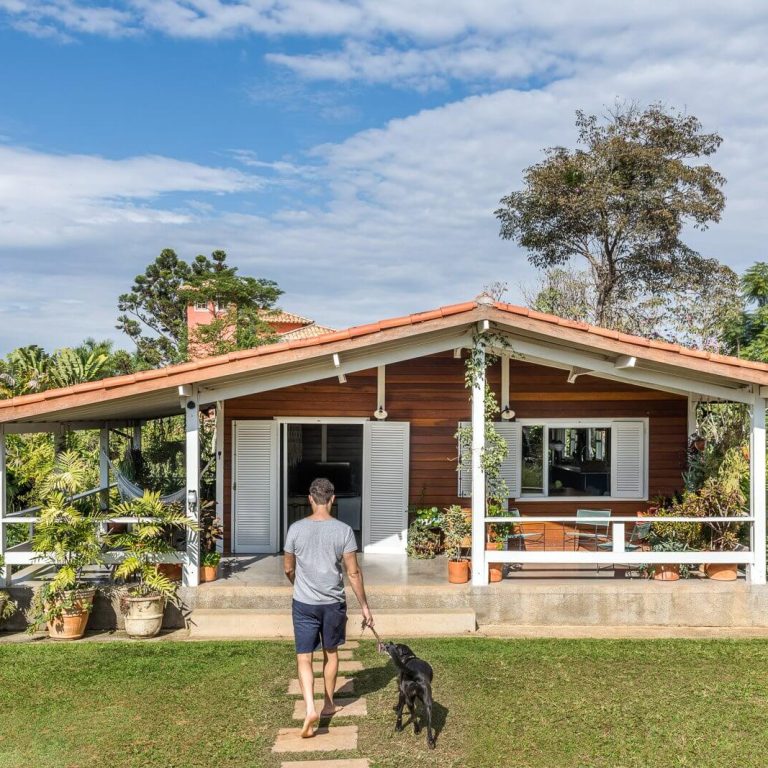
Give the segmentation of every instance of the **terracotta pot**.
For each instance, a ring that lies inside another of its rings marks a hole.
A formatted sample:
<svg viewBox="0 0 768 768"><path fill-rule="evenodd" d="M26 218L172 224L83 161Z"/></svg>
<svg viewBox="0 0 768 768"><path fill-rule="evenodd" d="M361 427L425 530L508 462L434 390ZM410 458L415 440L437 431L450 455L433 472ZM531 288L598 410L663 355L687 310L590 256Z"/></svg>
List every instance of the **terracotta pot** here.
<svg viewBox="0 0 768 768"><path fill-rule="evenodd" d="M680 568L678 564L656 564L654 568L653 579L656 580L674 581L680 579Z"/></svg>
<svg viewBox="0 0 768 768"><path fill-rule="evenodd" d="M158 566L158 571L166 576L173 581L182 581L182 563L160 563Z"/></svg>
<svg viewBox="0 0 768 768"><path fill-rule="evenodd" d="M64 608L61 616L55 620L47 622L49 637L53 639L79 639L84 635L94 598L96 588L74 590L68 593L73 596L73 603L71 608Z"/></svg>
<svg viewBox="0 0 768 768"><path fill-rule="evenodd" d="M448 579L449 583L459 584L466 583L469 579L469 565L466 560L458 561L454 561L448 560Z"/></svg>
<svg viewBox="0 0 768 768"><path fill-rule="evenodd" d="M162 626L164 607L164 598L160 596L149 596L145 597L128 597L122 598L126 606L125 621L125 629L129 637L138 639L153 637L158 634Z"/></svg>
<svg viewBox="0 0 768 768"><path fill-rule="evenodd" d="M200 579L201 583L211 582L216 580L218 576L218 566L209 566L203 565L200 569Z"/></svg>
<svg viewBox="0 0 768 768"><path fill-rule="evenodd" d="M708 578L715 580L730 581L737 580L738 576L738 566L735 564L721 563L709 563L705 565L705 572Z"/></svg>
<svg viewBox="0 0 768 768"><path fill-rule="evenodd" d="M489 582L493 583L500 582L503 578L503 563L490 563L488 567L489 567Z"/></svg>

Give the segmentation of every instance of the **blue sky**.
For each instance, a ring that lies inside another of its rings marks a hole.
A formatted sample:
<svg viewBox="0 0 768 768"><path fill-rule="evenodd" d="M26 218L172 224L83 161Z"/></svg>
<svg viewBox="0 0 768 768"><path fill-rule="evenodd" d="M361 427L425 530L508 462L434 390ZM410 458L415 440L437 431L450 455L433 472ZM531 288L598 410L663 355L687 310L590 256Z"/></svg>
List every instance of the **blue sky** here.
<svg viewBox="0 0 768 768"><path fill-rule="evenodd" d="M513 302L537 277L518 248L500 240L492 212L501 196L519 186L522 169L540 158L543 146L573 143L575 109L600 113L617 99L658 100L693 113L726 138L713 163L728 177L726 213L721 224L691 238L695 246L739 270L766 255L768 91L765 44L768 13L761 2L612 3L601 0L538 2L531 0L387 0L124 0L0 0L0 354L27 342L54 348L91 336L115 338L116 298L165 246L188 258L223 247L244 273L276 279L286 292L281 305L336 328L467 299L493 280L507 281Z"/></svg>

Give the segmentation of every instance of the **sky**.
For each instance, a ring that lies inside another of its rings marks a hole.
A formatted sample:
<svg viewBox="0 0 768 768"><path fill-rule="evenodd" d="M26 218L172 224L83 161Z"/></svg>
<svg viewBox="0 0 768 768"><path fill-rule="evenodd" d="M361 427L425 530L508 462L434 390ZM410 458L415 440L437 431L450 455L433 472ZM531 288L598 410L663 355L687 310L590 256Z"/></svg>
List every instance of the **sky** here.
<svg viewBox="0 0 768 768"><path fill-rule="evenodd" d="M117 298L165 247L186 259L223 248L241 273L275 280L285 292L280 306L336 329L470 299L495 280L509 283L508 301L521 302L521 286L535 284L537 274L516 244L501 240L494 211L501 196L521 187L522 173L552 145L575 146L574 111L603 114L617 101L657 102L693 114L725 140L711 163L728 178L726 211L719 225L688 235L689 244L739 271L766 257L768 181L768 4L757 0L643 2L584 0L0 0L0 355L19 345L38 343L50 350L92 337L130 346L115 328Z"/></svg>

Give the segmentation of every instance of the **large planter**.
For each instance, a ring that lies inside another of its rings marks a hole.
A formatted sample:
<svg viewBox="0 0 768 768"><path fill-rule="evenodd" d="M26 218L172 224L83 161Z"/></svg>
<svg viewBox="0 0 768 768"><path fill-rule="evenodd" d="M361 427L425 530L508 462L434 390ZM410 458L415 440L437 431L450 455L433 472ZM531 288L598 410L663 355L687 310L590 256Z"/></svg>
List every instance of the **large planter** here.
<svg viewBox="0 0 768 768"><path fill-rule="evenodd" d="M503 577L503 563L490 563L488 567L489 569L489 582L494 583L502 581Z"/></svg>
<svg viewBox="0 0 768 768"><path fill-rule="evenodd" d="M653 580L674 581L680 579L680 568L678 564L660 564L662 563L654 565Z"/></svg>
<svg viewBox="0 0 768 768"><path fill-rule="evenodd" d="M709 563L705 565L705 572L708 578L715 580L730 581L737 580L738 576L738 566L735 564L721 563Z"/></svg>
<svg viewBox="0 0 768 768"><path fill-rule="evenodd" d="M449 583L457 584L466 583L469 579L469 563L465 560L458 561L448 560L448 579Z"/></svg>
<svg viewBox="0 0 768 768"><path fill-rule="evenodd" d="M146 597L123 597L125 616L124 620L126 633L132 638L140 639L153 637L158 634L162 626L164 609L164 598L160 596L150 596Z"/></svg>
<svg viewBox="0 0 768 768"><path fill-rule="evenodd" d="M62 613L57 619L47 622L47 627L50 638L55 639L69 640L78 639L84 635L96 591L95 587L70 591L66 593L68 599L64 601L56 601L60 604L65 602L69 603L71 597L71 606L62 608Z"/></svg>
<svg viewBox="0 0 768 768"><path fill-rule="evenodd" d="M200 569L200 579L201 583L211 582L216 580L218 577L218 566L209 566L203 565Z"/></svg>

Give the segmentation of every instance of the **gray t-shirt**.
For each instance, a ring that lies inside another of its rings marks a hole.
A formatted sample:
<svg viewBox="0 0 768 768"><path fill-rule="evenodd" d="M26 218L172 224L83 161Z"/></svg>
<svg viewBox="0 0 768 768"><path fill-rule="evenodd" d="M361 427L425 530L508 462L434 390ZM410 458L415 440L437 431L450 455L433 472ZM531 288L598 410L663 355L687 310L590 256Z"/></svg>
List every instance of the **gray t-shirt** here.
<svg viewBox="0 0 768 768"><path fill-rule="evenodd" d="M314 605L330 604L345 601L342 567L343 554L356 551L357 547L354 533L350 526L336 519L316 520L305 518L292 524L288 531L283 551L295 554L296 566L293 597L296 601Z"/></svg>

